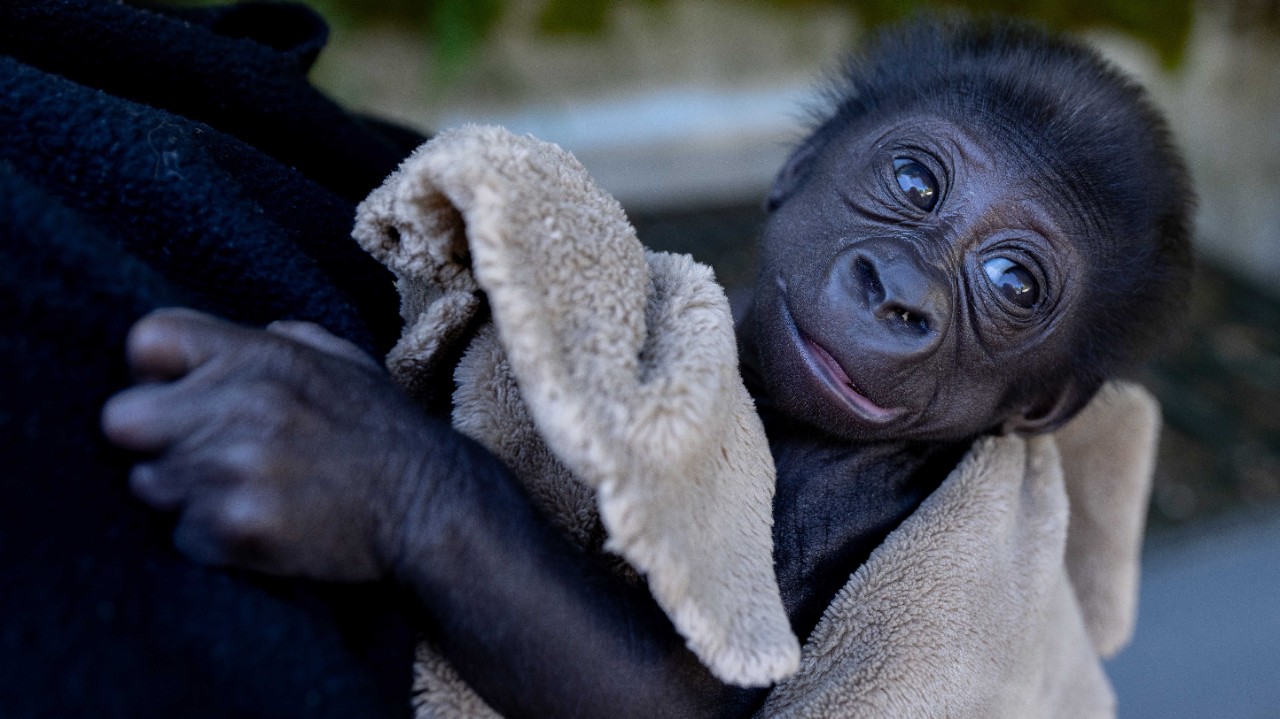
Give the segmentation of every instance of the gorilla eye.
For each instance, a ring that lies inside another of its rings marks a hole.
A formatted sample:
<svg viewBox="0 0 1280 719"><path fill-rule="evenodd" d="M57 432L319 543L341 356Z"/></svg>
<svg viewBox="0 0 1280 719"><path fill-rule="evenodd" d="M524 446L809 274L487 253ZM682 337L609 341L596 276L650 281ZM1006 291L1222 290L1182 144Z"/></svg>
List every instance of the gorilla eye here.
<svg viewBox="0 0 1280 719"><path fill-rule="evenodd" d="M983 267L994 287L1017 306L1028 309L1034 307L1039 298L1039 288L1033 275L1021 265L1005 257L995 257L984 262Z"/></svg>
<svg viewBox="0 0 1280 719"><path fill-rule="evenodd" d="M937 201L938 187L936 179L929 170L917 162L908 158L895 158L893 162L897 183L911 204L926 212L932 210Z"/></svg>

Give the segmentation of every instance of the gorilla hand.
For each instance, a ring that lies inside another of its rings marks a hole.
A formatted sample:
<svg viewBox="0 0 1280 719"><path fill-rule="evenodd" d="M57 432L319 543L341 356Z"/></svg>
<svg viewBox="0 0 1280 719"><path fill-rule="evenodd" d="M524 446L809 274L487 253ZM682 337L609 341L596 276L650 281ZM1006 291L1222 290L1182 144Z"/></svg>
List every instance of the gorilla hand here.
<svg viewBox="0 0 1280 719"><path fill-rule="evenodd" d="M514 477L496 458L440 420L420 412L370 359L349 344L308 323L277 323L263 331L236 326L189 310L168 310L144 317L131 331L126 352L141 384L110 399L101 418L108 439L127 448L152 453L129 477L134 492L150 506L177 511L176 545L197 561L287 575L357 581L389 576L410 588L420 600L440 649L466 682L504 716L721 716L730 705L744 713L763 699L762 692L725 686L700 665L645 588L629 585L565 541L531 505Z"/></svg>
<svg viewBox="0 0 1280 719"><path fill-rule="evenodd" d="M241 567L269 573L346 581L372 580L387 574L399 559L412 509L430 501L432 472L422 472L432 444L432 421L396 389L382 369L358 348L310 323L276 322L264 331L234 325L190 310L161 310L144 317L133 327L127 341L127 359L141 383L110 398L102 413L102 428L112 443L153 456L135 466L129 479L133 493L152 507L178 512L175 543L184 554L203 563Z"/></svg>

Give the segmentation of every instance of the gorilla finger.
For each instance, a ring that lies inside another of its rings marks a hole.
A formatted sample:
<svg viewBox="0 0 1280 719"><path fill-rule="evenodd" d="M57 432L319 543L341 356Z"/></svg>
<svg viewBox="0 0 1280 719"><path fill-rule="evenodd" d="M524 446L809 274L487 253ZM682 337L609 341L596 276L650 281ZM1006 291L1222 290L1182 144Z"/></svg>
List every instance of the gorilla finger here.
<svg viewBox="0 0 1280 719"><path fill-rule="evenodd" d="M190 487L194 480L192 476L165 470L162 462L136 464L129 474L129 487L135 497L155 509L169 511L177 508L183 503L190 491Z"/></svg>
<svg viewBox="0 0 1280 719"><path fill-rule="evenodd" d="M329 332L319 325L309 322L280 320L267 325L267 331L285 337L312 348L362 365L381 372L382 367L371 357L353 343Z"/></svg>
<svg viewBox="0 0 1280 719"><path fill-rule="evenodd" d="M204 364L221 351L243 344L245 334L252 331L204 313L185 308L166 308L153 311L142 318L132 327L126 340L126 353L129 364L138 377L147 379L170 380L182 377Z"/></svg>
<svg viewBox="0 0 1280 719"><path fill-rule="evenodd" d="M207 505L223 501L234 494L248 491L276 472L274 456L256 442L223 442L186 449L180 444L154 460L137 465L129 476L130 488L140 500L158 509L171 510L183 505Z"/></svg>
<svg viewBox="0 0 1280 719"><path fill-rule="evenodd" d="M210 453L173 450L151 461L140 463L130 472L129 481L130 490L140 500L156 509L173 510L183 505L231 493L247 476L240 463L250 454L237 447Z"/></svg>
<svg viewBox="0 0 1280 719"><path fill-rule="evenodd" d="M100 425L105 436L113 443L124 448L141 452L156 452L164 449L189 433L190 426L195 419L191 403L181 401L182 393L173 385L150 384L137 386L123 391L108 399L100 415Z"/></svg>
<svg viewBox="0 0 1280 719"><path fill-rule="evenodd" d="M247 569L267 570L273 566L273 539L278 531L277 517L262 499L253 492L234 491L226 493L217 493L195 498L183 513L174 530L174 543L181 553L199 563L214 566L232 566Z"/></svg>

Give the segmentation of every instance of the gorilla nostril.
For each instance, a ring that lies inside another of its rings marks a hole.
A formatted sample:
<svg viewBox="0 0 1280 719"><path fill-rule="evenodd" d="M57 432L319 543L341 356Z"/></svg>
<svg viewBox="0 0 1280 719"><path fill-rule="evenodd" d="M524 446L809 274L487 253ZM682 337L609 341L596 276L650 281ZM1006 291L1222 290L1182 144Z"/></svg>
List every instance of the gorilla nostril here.
<svg viewBox="0 0 1280 719"><path fill-rule="evenodd" d="M874 306L884 301L885 297L885 291L878 274L871 262L864 258L860 257L855 260L855 270L864 290L868 303Z"/></svg>
<svg viewBox="0 0 1280 719"><path fill-rule="evenodd" d="M892 305L887 308L886 314L888 318L900 324L904 328L915 334L923 336L929 332L929 321L927 317L902 306L898 305Z"/></svg>
<svg viewBox="0 0 1280 719"><path fill-rule="evenodd" d="M853 282L857 288L858 296L871 315L891 331L915 338L923 338L935 331L933 307L929 278L912 263L897 256L878 262L875 255L859 255L852 262Z"/></svg>

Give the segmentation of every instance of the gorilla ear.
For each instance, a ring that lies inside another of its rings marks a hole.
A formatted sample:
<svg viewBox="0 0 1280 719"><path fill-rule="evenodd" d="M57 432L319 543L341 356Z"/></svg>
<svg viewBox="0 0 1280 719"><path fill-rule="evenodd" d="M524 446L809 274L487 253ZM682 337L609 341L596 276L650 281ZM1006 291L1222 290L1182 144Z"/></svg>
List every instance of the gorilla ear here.
<svg viewBox="0 0 1280 719"><path fill-rule="evenodd" d="M778 208L803 182L809 174L809 170L821 147L814 137L810 138L794 150L776 176L770 191L765 200L765 208L767 212L771 212Z"/></svg>
<svg viewBox="0 0 1280 719"><path fill-rule="evenodd" d="M1047 391L1035 402L1029 404L1006 420L1001 427L1001 434L1014 434L1031 435L1047 433L1056 430L1075 416L1089 401L1101 385L1101 381L1091 381L1072 377L1055 391Z"/></svg>

